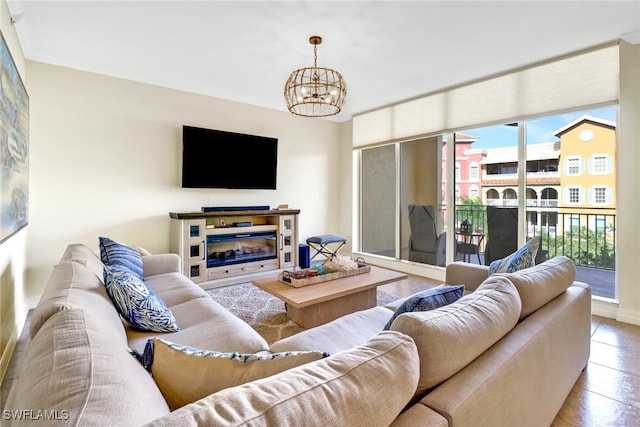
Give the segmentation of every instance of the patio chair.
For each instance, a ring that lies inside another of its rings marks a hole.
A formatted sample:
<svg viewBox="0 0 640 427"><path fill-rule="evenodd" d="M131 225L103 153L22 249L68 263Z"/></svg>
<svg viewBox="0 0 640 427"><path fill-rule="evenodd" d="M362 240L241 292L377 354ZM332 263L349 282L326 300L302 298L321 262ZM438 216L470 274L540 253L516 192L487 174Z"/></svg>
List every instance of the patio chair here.
<svg viewBox="0 0 640 427"><path fill-rule="evenodd" d="M518 208L503 208L492 206L487 206L487 231L485 249L485 265L489 265L494 260L503 258L518 250Z"/></svg>
<svg viewBox="0 0 640 427"><path fill-rule="evenodd" d="M518 248L518 208L504 208L492 206L487 206L487 231L485 249L485 265L489 265L494 260L503 258L515 252ZM539 247L534 263L538 264L545 261L548 256L548 251Z"/></svg>
<svg viewBox="0 0 640 427"><path fill-rule="evenodd" d="M444 266L446 261L446 232L438 234L435 217L435 209L434 205L409 205L408 208L411 233L409 240L409 260L429 264L440 266Z"/></svg>

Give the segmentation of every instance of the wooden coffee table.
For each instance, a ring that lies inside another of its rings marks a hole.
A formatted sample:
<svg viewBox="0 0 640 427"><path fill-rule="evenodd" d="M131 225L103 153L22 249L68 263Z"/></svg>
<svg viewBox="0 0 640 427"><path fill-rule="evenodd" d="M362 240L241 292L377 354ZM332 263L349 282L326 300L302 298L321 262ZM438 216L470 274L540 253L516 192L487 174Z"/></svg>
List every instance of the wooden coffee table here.
<svg viewBox="0 0 640 427"><path fill-rule="evenodd" d="M279 281L277 275L251 281L254 285L285 302L286 309L288 318L305 328L311 328L329 322L347 314L373 307L377 305L377 287L395 281L406 279L407 274L372 266L369 272L301 287L294 287Z"/></svg>

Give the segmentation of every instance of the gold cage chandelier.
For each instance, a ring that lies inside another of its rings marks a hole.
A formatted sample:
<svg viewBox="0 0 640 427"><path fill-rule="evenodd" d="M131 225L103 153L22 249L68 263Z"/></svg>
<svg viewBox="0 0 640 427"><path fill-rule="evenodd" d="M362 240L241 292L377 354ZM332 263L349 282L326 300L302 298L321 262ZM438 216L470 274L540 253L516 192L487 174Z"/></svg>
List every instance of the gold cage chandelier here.
<svg viewBox="0 0 640 427"><path fill-rule="evenodd" d="M314 66L298 69L292 72L285 85L284 94L288 109L293 114L309 117L324 117L338 114L341 110L346 98L346 83L340 73L330 68L317 67L317 47L322 41L321 36L311 36L308 42L314 46Z"/></svg>

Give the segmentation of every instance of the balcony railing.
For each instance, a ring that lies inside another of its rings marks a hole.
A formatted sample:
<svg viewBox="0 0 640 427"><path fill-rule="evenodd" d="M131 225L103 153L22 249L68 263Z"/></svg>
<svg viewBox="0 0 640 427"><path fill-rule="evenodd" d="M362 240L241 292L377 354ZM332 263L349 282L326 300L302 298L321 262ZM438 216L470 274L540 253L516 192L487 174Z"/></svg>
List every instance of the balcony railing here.
<svg viewBox="0 0 640 427"><path fill-rule="evenodd" d="M515 207L517 207L518 203L518 199L487 199L487 205L494 206Z"/></svg>
<svg viewBox="0 0 640 427"><path fill-rule="evenodd" d="M556 208L559 206L558 201L558 199L527 199L527 207L551 207Z"/></svg>
<svg viewBox="0 0 640 427"><path fill-rule="evenodd" d="M552 206L527 206L527 237L541 236L541 247L547 259L559 255L567 256L575 263L577 272L576 280L587 282L592 286L593 295L615 299L616 215L611 213L611 209L601 209ZM472 223L474 230L482 230L489 236L486 215L486 205L456 205L455 224L459 224L466 219ZM479 249L480 253L478 258L484 259L484 247L487 237ZM556 207L551 212L548 207ZM552 203L558 200L547 200Z"/></svg>
<svg viewBox="0 0 640 427"><path fill-rule="evenodd" d="M547 208L553 206L553 201L557 205L557 200L545 200L544 206L528 206L527 213L527 238L541 235L542 249L546 251L548 257L563 255L572 259L576 265L611 270L615 270L615 243L616 215L610 213L610 209L604 210L594 209L559 207L552 212L546 210L536 210L535 207ZM456 205L455 223L459 224L466 219L472 223L474 229L482 230L488 235L488 230L486 216L486 205Z"/></svg>

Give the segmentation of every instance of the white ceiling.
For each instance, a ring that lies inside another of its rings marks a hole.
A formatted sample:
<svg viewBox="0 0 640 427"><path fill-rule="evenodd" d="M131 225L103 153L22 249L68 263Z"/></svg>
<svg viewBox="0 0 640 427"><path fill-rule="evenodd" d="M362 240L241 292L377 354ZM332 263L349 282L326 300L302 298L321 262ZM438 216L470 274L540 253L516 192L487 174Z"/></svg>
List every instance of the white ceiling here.
<svg viewBox="0 0 640 427"><path fill-rule="evenodd" d="M283 95L284 83L292 70L313 64L313 48L308 42L309 36L317 34L324 38L318 49L318 65L333 68L341 72L347 82L348 92L344 111L334 119L347 120L354 114L618 39L622 37L635 43L640 41L640 1L253 1L104 1L9 0L9 6L27 59L278 109L286 110Z"/></svg>

